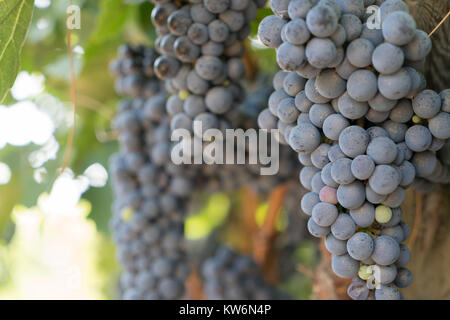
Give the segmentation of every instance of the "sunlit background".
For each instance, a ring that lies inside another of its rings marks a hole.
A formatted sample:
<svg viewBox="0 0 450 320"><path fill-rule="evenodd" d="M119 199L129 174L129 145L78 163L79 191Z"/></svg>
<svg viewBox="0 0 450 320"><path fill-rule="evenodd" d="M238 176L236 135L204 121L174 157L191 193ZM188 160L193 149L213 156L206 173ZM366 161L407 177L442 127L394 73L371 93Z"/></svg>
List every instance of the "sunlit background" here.
<svg viewBox="0 0 450 320"><path fill-rule="evenodd" d="M106 90L99 89L100 95L92 95L83 90L83 86L89 86L92 76L100 70L104 80L104 88L113 85L107 71L107 59L99 65L95 60L105 53L109 60L114 54L113 46L118 46L120 33L112 46L99 49L91 49L97 45L101 47L102 25L97 20L102 16L100 6L108 7L113 1L73 1L82 7L82 29L74 31L72 38L78 88L82 94L76 120L76 134L70 166L60 174L68 133L73 121L69 103L68 60L65 29L67 1L36 0L32 23L23 52L22 69L17 78L5 104L0 106L0 221L2 240L0 246L0 299L99 299L116 298L116 288L118 269L114 256L114 247L111 241L108 227L111 199L106 159L117 149L113 139L108 137L109 123L114 114L114 105L117 98L110 89ZM82 71L90 63L96 65L96 69ZM84 46L91 48L90 57L86 58ZM138 11L137 6L131 6L127 14ZM105 139L98 138L104 134Z"/></svg>
<svg viewBox="0 0 450 320"><path fill-rule="evenodd" d="M36 0L32 23L22 54L21 70L7 99L0 109L0 299L117 299L117 279L120 271L116 261L108 223L111 215L112 198L108 170L108 159L117 149L116 138L110 127L118 99L113 90L113 79L107 71L109 61L115 57L117 47L126 40L136 43L153 44L154 32L150 22L151 3L143 0L102 0L96 1L80 0L72 2L81 7L81 30L73 30L72 41L76 76L77 105L75 137L69 167L60 174L67 146L67 138L72 122L69 100L69 62L66 43L66 22L68 1ZM227 196L219 194L212 197L186 222L186 236L193 241L202 239L225 220L230 210L230 201ZM306 242L298 251L300 260L306 265L314 263L312 246ZM297 297L308 298L311 291L309 282L300 277L296 283ZM259 50L258 58L273 60L272 51L265 50L254 36L251 45ZM262 223L268 204L263 204L257 211L257 220ZM276 228L282 230L286 225L283 214ZM261 64L275 66L275 62Z"/></svg>

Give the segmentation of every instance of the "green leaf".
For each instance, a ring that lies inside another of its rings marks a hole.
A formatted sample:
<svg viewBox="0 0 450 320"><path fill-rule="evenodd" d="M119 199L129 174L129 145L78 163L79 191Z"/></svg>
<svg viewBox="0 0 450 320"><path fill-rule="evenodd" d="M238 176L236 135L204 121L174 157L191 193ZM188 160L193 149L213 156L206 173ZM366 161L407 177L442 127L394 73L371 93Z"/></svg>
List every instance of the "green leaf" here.
<svg viewBox="0 0 450 320"><path fill-rule="evenodd" d="M102 0L99 5L100 13L97 20L96 26L86 46L86 53L87 57L94 55L99 51L102 52L106 44L112 40L117 38L121 38L123 26L124 26L133 9L121 1L115 0Z"/></svg>
<svg viewBox="0 0 450 320"><path fill-rule="evenodd" d="M20 68L20 56L28 28L30 24L34 5L34 0L0 0L0 86L0 104L5 99L9 90L13 85Z"/></svg>
<svg viewBox="0 0 450 320"><path fill-rule="evenodd" d="M100 14L98 18L97 26L93 33L92 37L92 41L97 42L102 42L106 41L111 38L116 37L118 33L120 33L131 9L130 7L120 1L114 0L102 0L100 3Z"/></svg>

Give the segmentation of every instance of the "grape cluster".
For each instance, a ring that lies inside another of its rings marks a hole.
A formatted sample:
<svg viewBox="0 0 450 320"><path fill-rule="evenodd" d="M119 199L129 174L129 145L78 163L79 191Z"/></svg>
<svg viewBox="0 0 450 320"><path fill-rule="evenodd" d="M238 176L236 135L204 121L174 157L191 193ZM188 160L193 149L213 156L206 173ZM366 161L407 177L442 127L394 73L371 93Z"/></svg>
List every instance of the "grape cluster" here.
<svg viewBox="0 0 450 320"><path fill-rule="evenodd" d="M117 248L118 259L123 267L121 278L121 290L123 299L176 299L183 298L185 294L185 281L189 273L189 255L185 246L184 231L184 220L189 210L194 193L200 188L210 193L220 191L234 191L246 183L264 197L274 186L293 178L292 173L297 169L290 150L285 146L281 151L281 174L274 176L259 176L260 165L174 165L170 160L170 155L173 145L170 139L170 120L166 111L167 92L161 82L154 77L150 76L152 68L148 68L144 56L149 57L154 61L157 53L150 48L125 45L119 48L119 57L111 63L111 70L118 78L116 87L117 93L130 96L120 102L117 115L112 126L119 134L119 142L120 152L111 158L110 170L112 174L115 197L113 209L114 214L111 223ZM269 93L266 86L261 84L256 91L249 88L248 99L237 107L231 120L233 127L248 128L256 126L256 117L264 105ZM261 289L261 281L252 279L242 288L248 292ZM138 78L147 73L145 82L136 82L126 90L118 89L131 78ZM132 72L123 66L134 65ZM152 87L152 91L144 89Z"/></svg>
<svg viewBox="0 0 450 320"><path fill-rule="evenodd" d="M263 198L269 195L272 190L281 184L290 182L298 175L299 169L296 163L296 159L292 155L292 151L285 147L281 147L279 156L280 158L280 169L277 175L261 175L260 171L263 165L259 164L252 165L248 164L221 164L205 165L198 169L200 175L201 181L197 181L197 185L203 190L207 190L208 193L221 192L230 192L235 191L244 186L252 189L258 196Z"/></svg>
<svg viewBox="0 0 450 320"><path fill-rule="evenodd" d="M169 172L160 170L163 168L148 162L137 172L130 171L126 163L126 157L122 154L114 158L111 165L111 170L113 174L116 196L116 200L112 226L114 230L114 239L117 245L117 256L123 268L123 272L121 276L121 290L123 299L178 299L184 295L184 283L189 273L189 266L183 245L184 229L182 213L185 212L183 200L176 194L167 192L167 182L172 179L174 185L177 181L184 183L179 176L173 177ZM142 184L138 180L137 174L145 174L155 170L160 172L152 179ZM129 188L131 184L135 184L134 188L125 193L123 189ZM151 192L153 196L147 196L145 192Z"/></svg>
<svg viewBox="0 0 450 320"><path fill-rule="evenodd" d="M248 0L240 1L218 0L204 0L181 4L174 1L154 1L155 6L152 12L152 20L158 35L155 45L161 56L155 60L154 69L157 76L165 81L167 90L170 94L166 104L166 111L169 116L171 130L183 128L195 133L194 139L202 139L201 133L193 131L193 121L199 121L202 125L203 132L211 128L223 130L230 128L254 128L258 110L267 101L262 99L267 94L266 85L262 84L255 93L247 92L242 81L245 77L245 68L241 59L245 52L243 41L248 37L250 30L250 22L256 18L257 9L265 5L266 0ZM295 167L283 165L293 161L288 151L284 149L280 151L283 171L280 176L259 176L260 165L206 165L201 170L205 178L203 186L211 190L234 190L245 184L256 187L259 191L266 192L287 178L292 178L288 169ZM207 146L210 141L202 141L203 146Z"/></svg>
<svg viewBox="0 0 450 320"><path fill-rule="evenodd" d="M284 298L283 296L264 280L263 274L258 266L250 256L241 255L234 252L230 249L226 247L219 247L213 257L206 259L202 266L202 276L204 284L204 292L207 299L216 300L271 300Z"/></svg>
<svg viewBox="0 0 450 320"><path fill-rule="evenodd" d="M279 155L279 172L275 175L261 175L260 170L265 165L259 164L213 164L195 165L198 173L198 179L197 184L201 189L210 192L226 192L235 191L241 187L246 186L251 188L261 197L265 197L277 186L288 181L292 181L299 171L296 159L289 147L285 146L280 146ZM260 111L264 109L271 91L268 77L264 75L258 75L252 83L244 82L243 85L245 95L242 102L238 104L229 112L228 117L229 123L231 128L245 130L257 128L257 118ZM246 146L246 150L245 159L249 160L249 153L251 146ZM209 141L203 141L198 137L193 138L200 140L204 147L208 145ZM223 153L229 152L223 144ZM235 152L238 146L236 142Z"/></svg>
<svg viewBox="0 0 450 320"><path fill-rule="evenodd" d="M408 249L402 242L410 235L409 227L402 220L401 205L408 187L413 186L420 191L427 191L436 183L449 183L448 142L450 137L449 90L439 93L426 89L426 82L422 72L423 63L431 48L431 41L425 32L418 30L406 4L399 0L376 1L372 0L297 0L287 1L277 0L270 3L274 14L263 19L258 28L259 39L267 46L276 49L277 63L281 69L273 79L274 91L268 101L268 108L260 113L258 120L259 126L264 129L280 129L280 143L287 144L298 153L298 160L304 166L299 175L301 184L310 191L302 197L301 208L309 216L308 229L314 237L325 237L325 244L332 257L332 269L339 277L354 278L348 289L349 296L354 299L402 299L399 288L407 287L412 281L412 273L405 267L411 257ZM379 9L380 28L372 28L372 16L366 13L366 8L374 4L381 5Z"/></svg>
<svg viewBox="0 0 450 320"><path fill-rule="evenodd" d="M450 159L449 154L444 151L449 149L450 127L450 89L446 89L439 94L432 90L425 90L419 93L412 101L412 106L414 114L412 118L413 126L409 127L405 134L405 143L415 154L412 160L418 178L416 178L413 185L416 190L426 193L432 190L437 183L442 184L446 184L450 183Z"/></svg>
<svg viewBox="0 0 450 320"><path fill-rule="evenodd" d="M167 112L170 117L170 125L172 130L183 128L193 132L193 121L199 121L203 127L203 132L210 128L223 129L230 128L229 115L238 103L242 102L243 92L240 82L245 76L245 68L241 59L245 52L243 42L248 36L250 32L249 23L256 18L257 9L265 5L266 0L194 0L184 3L169 0L165 1L154 0L155 5L151 16L158 35L155 45L157 51L162 55L155 60L154 69L158 78L166 80L166 88L171 95L167 101ZM199 138L203 138L199 132L194 132Z"/></svg>
<svg viewBox="0 0 450 320"><path fill-rule="evenodd" d="M160 92L165 87L161 83L155 76L153 68L154 63L158 55L156 51L147 47L141 46L132 47L125 45L120 47L119 52L119 58L112 61L110 67L111 73L116 76L115 87L115 91L119 94L125 96L149 98Z"/></svg>
<svg viewBox="0 0 450 320"><path fill-rule="evenodd" d="M110 169L112 173L115 194L114 213L111 223L114 233L114 239L117 245L117 256L124 270L121 277L121 290L123 299L177 299L183 297L185 280L189 274L189 266L183 243L184 235L184 216L196 174L187 167L174 166L169 160L171 147L169 121L165 113L165 93L163 85L151 96L137 88L142 84L135 83L136 88L129 91L130 99L124 100L119 104L118 113L113 124L114 129L118 131L120 152L111 159ZM144 73L145 66L141 64L142 55L132 53L145 51L149 55L157 55L153 50L123 46L119 51L119 57L112 66L131 64L136 66L135 74ZM159 83L156 78L148 79L148 83ZM120 73L123 79L127 78L128 74Z"/></svg>
<svg viewBox="0 0 450 320"><path fill-rule="evenodd" d="M279 172L275 175L260 175L260 169L265 166L261 164L251 165L253 164L225 166L221 167L230 167L236 174L229 174L227 178L240 181L239 186L245 185L253 189L260 197L267 197L271 191L279 185L285 183L294 182L299 172L298 163L295 156L288 146L279 145ZM260 75L254 80L252 84L244 83L245 95L245 100L234 109L230 114L230 123L233 128L239 128L245 130L258 128L258 116L260 112L266 108L268 99L271 93L271 77ZM204 171L215 171L214 167L208 166L211 168L205 168ZM248 153L246 157L248 160Z"/></svg>

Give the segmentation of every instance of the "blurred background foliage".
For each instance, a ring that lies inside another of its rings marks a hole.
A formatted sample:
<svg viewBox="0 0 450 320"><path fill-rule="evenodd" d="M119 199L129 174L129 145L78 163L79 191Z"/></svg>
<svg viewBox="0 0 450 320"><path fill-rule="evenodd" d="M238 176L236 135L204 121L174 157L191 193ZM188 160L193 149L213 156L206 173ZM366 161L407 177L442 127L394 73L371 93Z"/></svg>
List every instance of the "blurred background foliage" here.
<svg viewBox="0 0 450 320"><path fill-rule="evenodd" d="M115 57L117 48L124 42L151 45L156 37L150 19L152 3L142 0L74 0L73 4L81 7L81 29L72 31L72 42L76 75L77 106L75 136L69 169L58 176L67 147L67 137L71 125L69 67L66 27L68 0L35 0L33 16L21 57L20 72L12 89L0 109L0 299L21 299L47 298L66 299L117 299L117 277L119 270L115 260L108 224L111 214L112 194L107 171L109 158L118 148L115 135L110 126L119 98L114 91L114 81L108 71L109 62ZM186 222L186 236L193 241L205 238L226 220L231 210L230 195L219 194L212 197ZM276 66L273 50L266 49L250 39L250 49L259 69L274 73ZM297 298L309 298L311 294L311 282L299 273L283 286ZM294 261L310 268L316 263L315 248L307 242L298 247ZM252 26L252 37L255 37L258 22L271 11L267 8L263 8ZM257 211L257 221L262 221L268 206L264 202ZM281 231L287 224L282 215L276 227Z"/></svg>

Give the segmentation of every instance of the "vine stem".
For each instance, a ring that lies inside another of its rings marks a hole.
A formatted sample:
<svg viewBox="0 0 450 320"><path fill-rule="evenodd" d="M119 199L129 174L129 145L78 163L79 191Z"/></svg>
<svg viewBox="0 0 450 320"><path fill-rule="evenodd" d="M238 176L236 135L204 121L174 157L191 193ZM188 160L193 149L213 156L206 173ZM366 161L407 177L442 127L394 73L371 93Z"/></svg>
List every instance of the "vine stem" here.
<svg viewBox="0 0 450 320"><path fill-rule="evenodd" d="M205 300L205 298L203 290L203 285L198 273L198 272L194 265L191 264L191 270L192 270L190 275L187 279L185 284L186 286L187 292L189 299L201 300Z"/></svg>
<svg viewBox="0 0 450 320"><path fill-rule="evenodd" d="M431 37L439 28L446 20L450 15L450 10L445 16L434 29L430 32L428 36Z"/></svg>
<svg viewBox="0 0 450 320"><path fill-rule="evenodd" d="M257 72L258 72L258 68L256 60L252 52L248 41L246 41L245 43L244 41L245 53L243 60L242 58L246 71L246 78L249 80L254 79Z"/></svg>
<svg viewBox="0 0 450 320"><path fill-rule="evenodd" d="M264 222L257 235L255 239L254 252L254 257L257 263L258 263L262 266L264 270L270 269L268 264L269 260L268 258L272 247L273 241L275 238L277 233L276 228L276 222L279 215L281 211L281 206L287 190L287 185L283 184L274 189L271 193L269 199L269 204L266 217Z"/></svg>
<svg viewBox="0 0 450 320"><path fill-rule="evenodd" d="M414 224L408 244L411 251L412 251L414 245L417 238L418 233L419 229L422 219L423 199L423 195L417 192L416 191L415 198L416 201L415 206L415 215Z"/></svg>
<svg viewBox="0 0 450 320"><path fill-rule="evenodd" d="M260 201L258 196L256 192L252 190L250 186L245 186L242 190L242 208L243 212L242 219L242 231L245 234L255 234L258 229L255 219L255 214L258 208ZM254 250L255 243L253 241L249 241L242 244L243 246L243 251L248 253Z"/></svg>
<svg viewBox="0 0 450 320"><path fill-rule="evenodd" d="M59 174L63 173L68 166L70 162L71 153L74 140L75 127L76 109L76 82L74 68L74 63L72 47L72 41L71 37L72 33L72 29L67 25L67 46L69 59L70 79L70 94L71 104L72 122L71 127L69 133L67 144L67 148L65 153L63 163ZM69 0L69 6L73 5L72 4L72 0ZM69 13L67 17L70 17Z"/></svg>
<svg viewBox="0 0 450 320"><path fill-rule="evenodd" d="M347 294L347 288L351 281L351 279L347 279L341 278L334 274L331 267L331 255L328 251L325 246L325 239L323 238L320 242L318 246L321 258L319 264L314 271L313 284L313 292L316 297L321 300L348 300L349 298Z"/></svg>
<svg viewBox="0 0 450 320"><path fill-rule="evenodd" d="M311 279L314 279L315 275L314 271L311 269L301 264L298 264L296 267L297 271L305 275L306 276Z"/></svg>

